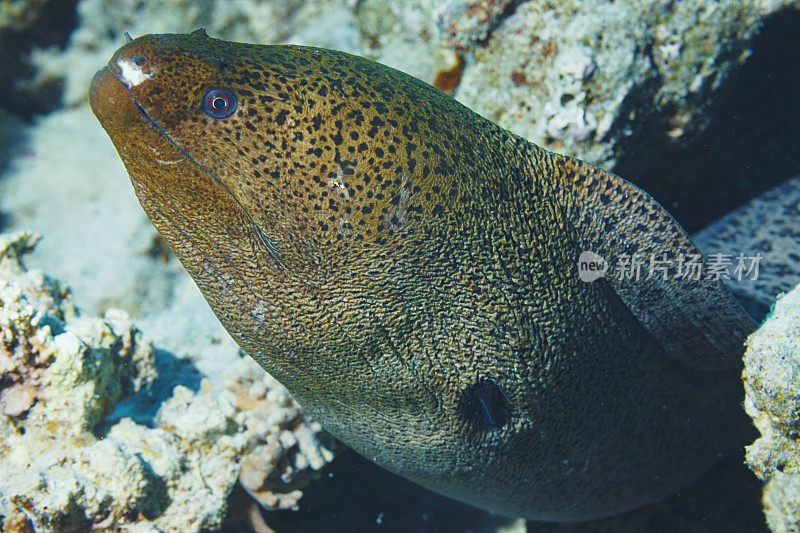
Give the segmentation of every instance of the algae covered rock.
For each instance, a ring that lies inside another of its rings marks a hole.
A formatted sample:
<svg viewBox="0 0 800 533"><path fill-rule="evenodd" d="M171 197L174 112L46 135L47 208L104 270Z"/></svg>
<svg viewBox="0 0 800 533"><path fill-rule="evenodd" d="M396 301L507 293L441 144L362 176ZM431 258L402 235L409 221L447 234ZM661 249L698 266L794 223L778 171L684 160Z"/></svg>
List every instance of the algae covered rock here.
<svg viewBox="0 0 800 533"><path fill-rule="evenodd" d="M20 257L34 247L40 236L30 232L0 235L0 483L0 531L83 531L94 528L123 529L142 531L195 531L220 529L227 515L230 494L238 482L264 507L272 509L296 508L304 485L333 458L338 445L313 421L309 420L287 392L250 359L239 355L223 373L218 387L201 376L197 387L171 386L176 378L161 373L175 370L160 359L173 356L152 346L124 311L109 309L102 318L79 315L65 286L41 272L24 268Z"/></svg>
<svg viewBox="0 0 800 533"><path fill-rule="evenodd" d="M770 316L748 340L743 377L746 392L745 407L762 436L747 448L746 460L748 465L759 478L765 482L763 501L767 524L773 532L800 531L800 285L777 300Z"/></svg>
<svg viewBox="0 0 800 533"><path fill-rule="evenodd" d="M457 51L465 63L454 97L485 117L538 144L609 168L616 162L619 141L632 134L632 128L646 117L656 121L664 135L676 141L694 137L707 126L705 112L719 86L750 55L752 39L768 16L800 6L797 1L688 0L679 2L626 0L530 2L499 0L362 0L354 3L364 54L433 83L451 64L447 52Z"/></svg>
<svg viewBox="0 0 800 533"><path fill-rule="evenodd" d="M468 62L457 97L468 106L501 125L545 147L573 155L602 166L612 166L616 159L615 144L629 133L638 115L669 117L663 121L664 134L674 139L684 139L705 128L703 112L716 88L749 54L750 42L766 17L786 4L731 0L710 3L703 0L675 2L634 0L589 2L563 0L556 2L525 2L499 24L483 46L474 48L474 60Z"/></svg>

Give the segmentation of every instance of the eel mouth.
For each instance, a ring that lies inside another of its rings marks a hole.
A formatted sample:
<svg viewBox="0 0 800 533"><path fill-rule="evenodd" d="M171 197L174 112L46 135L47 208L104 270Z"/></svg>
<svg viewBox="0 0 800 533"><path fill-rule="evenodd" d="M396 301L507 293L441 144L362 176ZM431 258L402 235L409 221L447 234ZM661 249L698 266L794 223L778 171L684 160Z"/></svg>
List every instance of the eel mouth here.
<svg viewBox="0 0 800 533"><path fill-rule="evenodd" d="M132 61L116 59L119 53L112 58L108 65L98 71L93 78L90 89L90 104L93 111L109 134L114 139L117 132L113 132L115 120L120 120L129 125L129 121L138 111L139 119L143 120L193 164L199 168L209 177L225 188L227 192L233 196L231 192L218 178L177 143L148 113L132 93L131 88L152 77L153 73L144 73L136 68Z"/></svg>
<svg viewBox="0 0 800 533"><path fill-rule="evenodd" d="M92 80L89 99L92 110L116 146L123 161L134 154L127 152L141 145L143 140L140 131L142 127L150 127L150 136L156 133L186 158L186 163L194 165L221 186L249 221L252 234L261 240L273 261L272 266L276 268L282 267L270 248L272 244L260 228L252 220L231 191L173 140L149 115L130 92L130 87L122 73L107 66L98 71ZM217 291L224 293L228 302L237 302L239 298L232 286L229 278L222 274L223 270L212 257L205 253L204 247L198 243L194 236L173 219L148 192L132 171L128 169L133 187L142 206L151 218L155 212L159 220L168 228L171 239L177 242L179 248L190 250L197 259L196 267L203 275L203 279L215 286ZM252 298L257 298L242 274L230 261L224 261L235 273L238 284L250 293ZM242 315L247 310L235 306L231 311ZM254 316L261 328L267 327L258 317ZM153 155L144 150L148 157Z"/></svg>
<svg viewBox="0 0 800 533"><path fill-rule="evenodd" d="M92 110L104 128L111 134L116 128L120 122L124 122L130 113L133 102L132 97L126 89L124 85L114 74L108 66L98 71L94 76L91 83L89 93L89 102Z"/></svg>
<svg viewBox="0 0 800 533"><path fill-rule="evenodd" d="M254 234L267 252L274 267L280 270L284 265L282 254L265 232L253 219L236 196L225 183L175 141L148 113L131 92L131 88L151 78L154 73L144 73L125 66L127 60L120 59L121 55L119 50L109 63L95 74L91 83L89 94L90 107L114 143L124 160L125 140L136 136L136 124L148 126L208 177L226 192L247 220Z"/></svg>

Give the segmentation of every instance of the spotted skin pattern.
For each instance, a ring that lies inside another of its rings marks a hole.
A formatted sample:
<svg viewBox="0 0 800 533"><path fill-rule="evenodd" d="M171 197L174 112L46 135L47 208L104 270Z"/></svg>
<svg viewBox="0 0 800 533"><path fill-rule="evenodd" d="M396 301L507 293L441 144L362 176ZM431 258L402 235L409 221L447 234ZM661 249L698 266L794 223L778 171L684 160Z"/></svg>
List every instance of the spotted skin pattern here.
<svg viewBox="0 0 800 533"><path fill-rule="evenodd" d="M757 276L754 271L741 279L733 277L728 283L732 291L759 320L765 317L775 299L781 294L788 292L800 282L800 175L772 189L699 232L694 239L705 254L727 254L732 264L736 266L738 253L750 258L760 254Z"/></svg>
<svg viewBox="0 0 800 533"><path fill-rule="evenodd" d="M445 94L412 77L369 60L335 51L295 46L263 46L219 41L200 31L187 35L147 35L126 44L94 78L90 104L124 161L141 205L198 285L227 330L254 359L289 388L306 410L342 441L383 467L449 496L495 512L541 520L580 520L620 513L668 495L696 478L722 455L739 449L748 433L737 376L742 342L754 325L720 283L579 281L575 264L582 249L616 252L623 246L648 251L695 250L685 233L650 197L612 174L543 150L481 118ZM203 94L217 88L231 91L239 101L228 118L214 120L202 111ZM145 81L127 88L120 80L119 62L138 58Z"/></svg>

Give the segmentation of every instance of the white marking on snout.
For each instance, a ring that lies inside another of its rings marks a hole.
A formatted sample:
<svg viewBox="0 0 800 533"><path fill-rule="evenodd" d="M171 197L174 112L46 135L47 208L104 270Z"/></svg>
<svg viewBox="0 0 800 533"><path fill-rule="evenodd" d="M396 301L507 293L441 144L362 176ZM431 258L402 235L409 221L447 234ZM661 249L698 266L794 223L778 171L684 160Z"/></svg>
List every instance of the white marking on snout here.
<svg viewBox="0 0 800 533"><path fill-rule="evenodd" d="M120 58L117 62L117 66L121 69L120 78L126 85L129 88L136 86L149 79L153 76L154 72L148 73L143 72L140 66L129 60Z"/></svg>

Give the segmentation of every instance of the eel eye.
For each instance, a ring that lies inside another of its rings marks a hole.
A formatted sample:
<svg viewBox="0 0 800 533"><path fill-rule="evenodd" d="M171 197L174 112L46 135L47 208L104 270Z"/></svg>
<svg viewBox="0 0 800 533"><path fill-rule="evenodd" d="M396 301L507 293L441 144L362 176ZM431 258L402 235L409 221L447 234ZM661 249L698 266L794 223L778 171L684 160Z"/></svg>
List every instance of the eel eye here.
<svg viewBox="0 0 800 533"><path fill-rule="evenodd" d="M237 104L237 100L233 93L225 89L210 89L204 96L202 102L203 111L210 117L219 119L228 117L235 111Z"/></svg>

